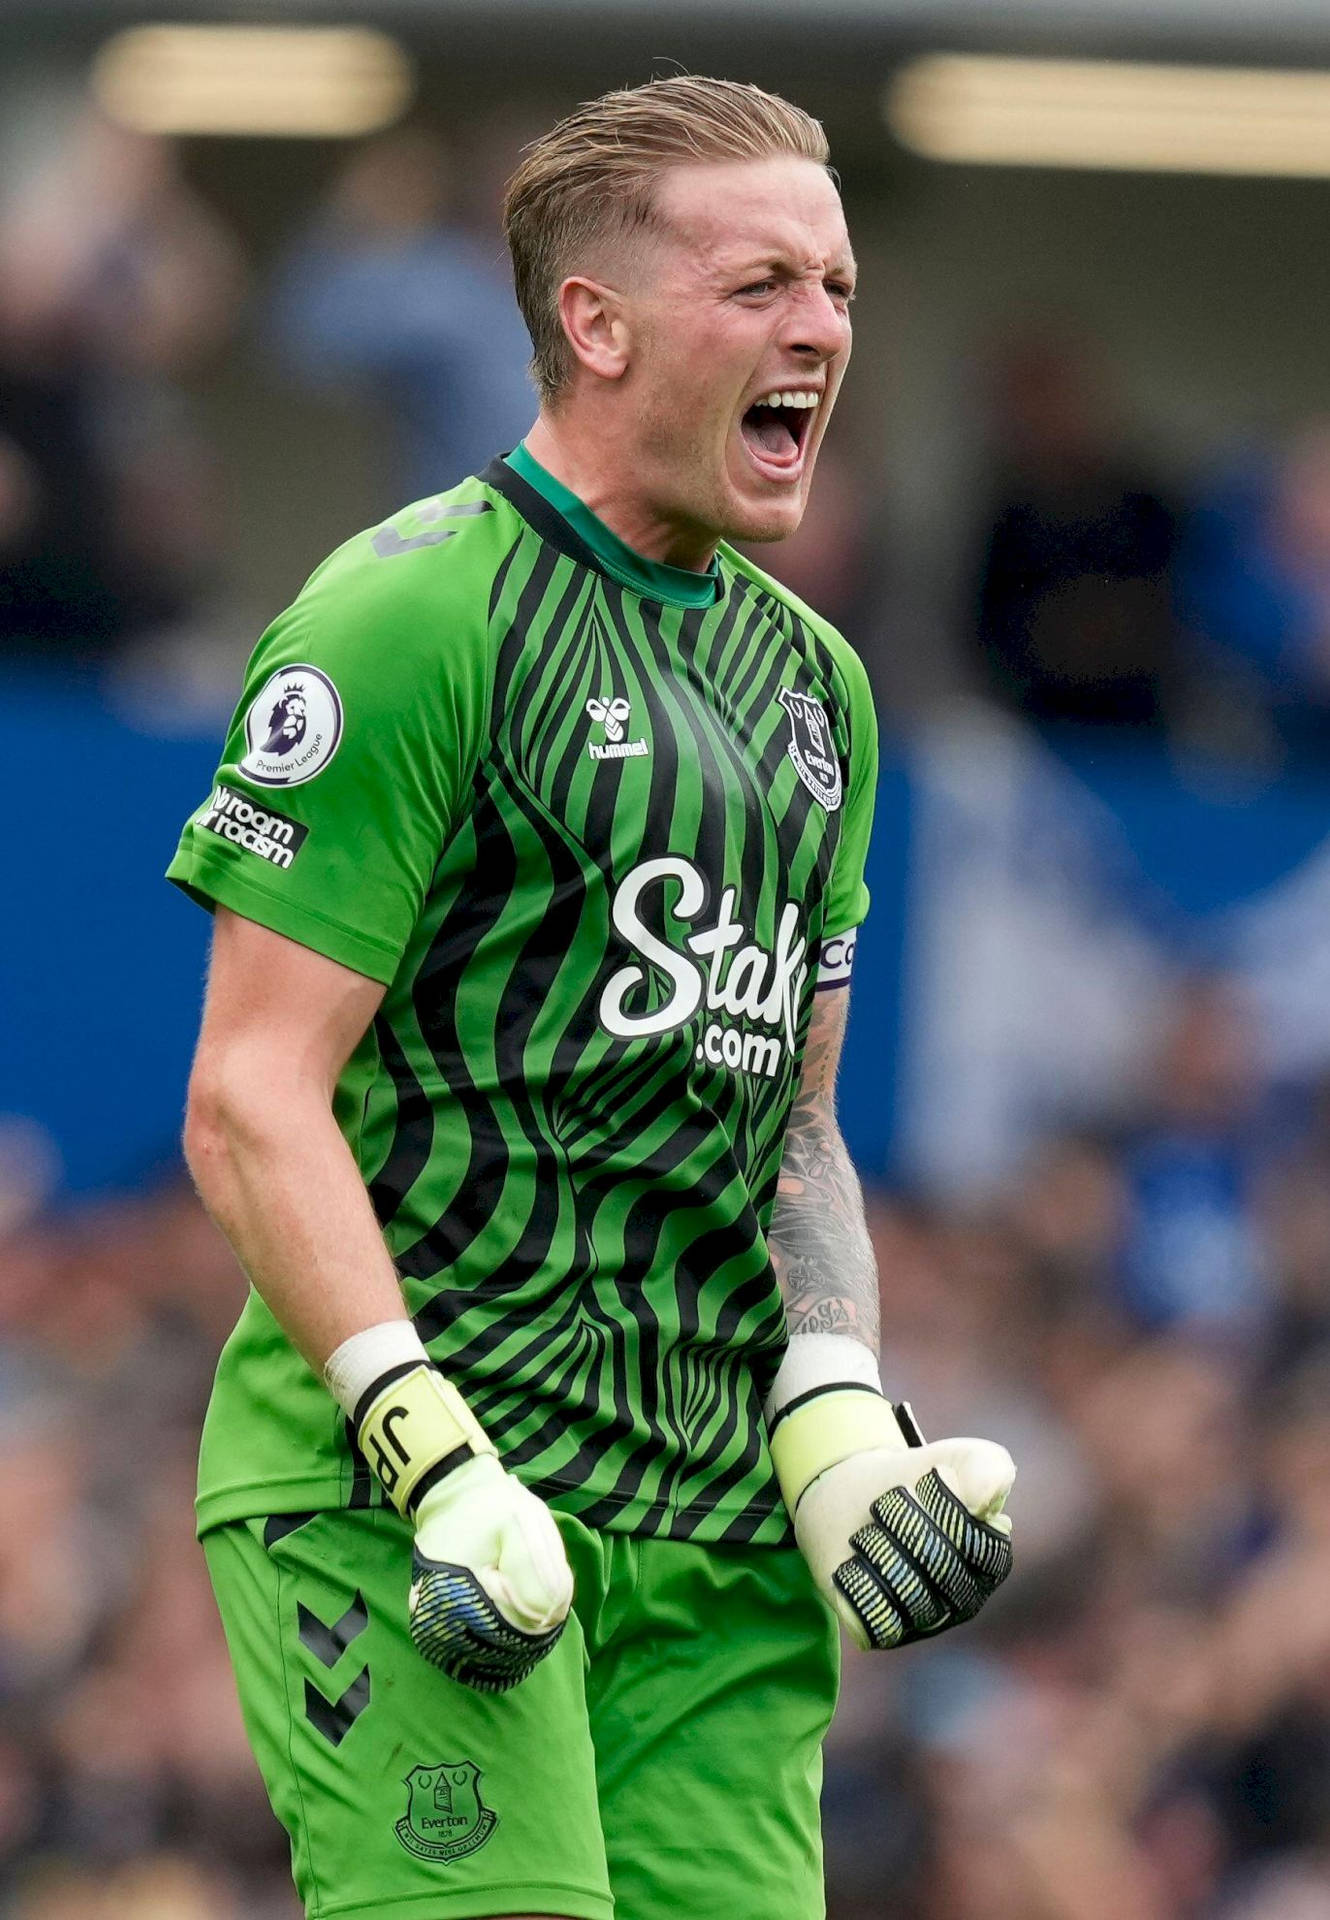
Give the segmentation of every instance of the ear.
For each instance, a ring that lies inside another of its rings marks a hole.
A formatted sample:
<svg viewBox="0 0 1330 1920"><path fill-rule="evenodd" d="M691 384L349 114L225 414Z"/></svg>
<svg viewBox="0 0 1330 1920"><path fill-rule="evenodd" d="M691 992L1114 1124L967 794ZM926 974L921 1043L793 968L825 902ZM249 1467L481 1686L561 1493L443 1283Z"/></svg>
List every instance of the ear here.
<svg viewBox="0 0 1330 1920"><path fill-rule="evenodd" d="M577 360L592 373L603 379L619 380L627 370L630 354L631 336L622 296L613 289L587 278L571 277L561 284L558 299L561 322Z"/></svg>

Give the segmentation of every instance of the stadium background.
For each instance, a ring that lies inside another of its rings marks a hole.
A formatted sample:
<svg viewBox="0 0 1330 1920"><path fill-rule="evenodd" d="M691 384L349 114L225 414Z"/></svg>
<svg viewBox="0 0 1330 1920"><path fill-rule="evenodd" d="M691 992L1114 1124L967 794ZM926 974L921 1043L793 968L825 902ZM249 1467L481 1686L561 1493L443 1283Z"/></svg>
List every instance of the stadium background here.
<svg viewBox="0 0 1330 1920"><path fill-rule="evenodd" d="M0 811L6 834L0 963L0 1913L28 1920L291 1920L283 1847L254 1780L189 1519L193 1445L214 1354L240 1299L237 1271L187 1193L175 1145L206 927L159 879L181 817L202 795L240 663L256 631L336 541L517 437L527 405L493 217L499 183L520 141L575 99L673 62L775 85L825 117L864 267L856 354L806 530L774 563L860 645L880 698L883 786L844 1094L847 1131L868 1184L883 1277L885 1374L934 1432L968 1428L1006 1441L1020 1462L1018 1571L981 1623L935 1646L853 1666L827 1762L831 1920L1320 1920L1330 1915L1330 369L1325 346L1330 200L1311 127L1287 177L1178 170L1166 146L1141 170L938 162L915 153L883 114L884 87L931 51L1330 68L1330 20L1319 0L1026 1L734 0L660 8L547 0L358 7L410 60L412 99L383 133L141 136L107 122L86 91L99 49L141 13L91 0L7 0L0 18ZM331 3L260 11L267 24L352 21ZM182 4L171 20L257 17Z"/></svg>

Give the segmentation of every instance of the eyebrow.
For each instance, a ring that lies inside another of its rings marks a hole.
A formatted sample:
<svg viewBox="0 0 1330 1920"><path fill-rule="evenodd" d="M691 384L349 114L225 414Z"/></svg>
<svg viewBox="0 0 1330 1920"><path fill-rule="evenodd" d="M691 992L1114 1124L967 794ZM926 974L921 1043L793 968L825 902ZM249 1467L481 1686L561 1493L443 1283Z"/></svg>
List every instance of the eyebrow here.
<svg viewBox="0 0 1330 1920"><path fill-rule="evenodd" d="M792 272L788 257L772 249L761 252L755 252L723 265L721 271L726 278L755 272L776 272L788 275ZM841 255L824 269L825 276L839 276L858 277L858 263L851 251ZM796 274L800 269L792 269Z"/></svg>

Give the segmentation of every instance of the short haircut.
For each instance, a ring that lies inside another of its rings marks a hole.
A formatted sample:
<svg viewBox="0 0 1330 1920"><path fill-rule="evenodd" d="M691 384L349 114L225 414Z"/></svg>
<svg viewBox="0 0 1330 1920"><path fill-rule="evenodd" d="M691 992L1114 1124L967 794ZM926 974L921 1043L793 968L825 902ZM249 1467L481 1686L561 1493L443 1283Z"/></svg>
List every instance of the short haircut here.
<svg viewBox="0 0 1330 1920"><path fill-rule="evenodd" d="M827 166L830 150L821 124L797 106L750 83L678 74L609 93L582 105L527 148L507 186L502 217L513 266L516 296L534 348L532 370L542 401L555 399L570 379L574 360L558 311L559 288L606 236L652 224L656 181L670 167L707 162L732 162L794 156Z"/></svg>

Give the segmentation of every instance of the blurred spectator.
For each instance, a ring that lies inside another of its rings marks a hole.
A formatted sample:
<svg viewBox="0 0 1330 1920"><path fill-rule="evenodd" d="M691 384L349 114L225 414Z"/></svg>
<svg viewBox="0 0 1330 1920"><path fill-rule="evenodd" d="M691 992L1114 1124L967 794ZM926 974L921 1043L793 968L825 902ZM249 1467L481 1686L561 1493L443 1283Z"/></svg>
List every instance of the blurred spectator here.
<svg viewBox="0 0 1330 1920"><path fill-rule="evenodd" d="M0 290L0 641L38 646L102 646L123 632L129 612L116 580L109 479L96 455L79 377L17 334Z"/></svg>
<svg viewBox="0 0 1330 1920"><path fill-rule="evenodd" d="M293 372L308 383L333 387L355 377L371 384L391 411L404 495L414 499L450 486L519 442L535 418L536 396L525 370L531 347L514 302L498 230L469 231L450 213L451 174L446 154L438 139L419 129L392 133L356 153L335 187L325 210L279 268L271 311L275 345Z"/></svg>
<svg viewBox="0 0 1330 1920"><path fill-rule="evenodd" d="M1308 1354L1330 1346L1330 1145L1324 1137L1324 1114L1317 1125L1294 1151L1282 1155L1269 1170L1260 1190L1261 1226L1278 1290L1277 1317L1267 1346L1271 1377L1280 1378L1298 1367Z"/></svg>
<svg viewBox="0 0 1330 1920"><path fill-rule="evenodd" d="M1175 513L1153 477L1122 443L1094 364L1083 348L1050 339L1026 336L1008 344L997 354L991 377L989 433L994 470L977 589L977 646L986 678L997 695L1032 719L1153 727L1165 718L1175 657L1169 574L1175 535Z"/></svg>
<svg viewBox="0 0 1330 1920"><path fill-rule="evenodd" d="M243 276L234 243L183 182L169 144L121 129L85 110L0 215L0 642L91 652L143 627L182 617L206 579L212 553L209 457L180 397L178 378L222 343L236 314Z"/></svg>
<svg viewBox="0 0 1330 1920"><path fill-rule="evenodd" d="M1123 1283L1127 1308L1144 1327L1165 1328L1183 1323L1244 1339L1262 1333L1272 1298L1255 1218L1260 1109L1251 1034L1235 990L1221 979L1200 978L1183 986L1157 1054L1151 1112L1129 1144L1124 1163L1127 1199L1123 1249Z"/></svg>
<svg viewBox="0 0 1330 1920"><path fill-rule="evenodd" d="M1178 606L1211 682L1210 705L1257 706L1270 716L1287 744L1325 743L1330 736L1330 419L1307 420L1277 449L1250 452L1212 480L1187 521L1179 555Z"/></svg>

